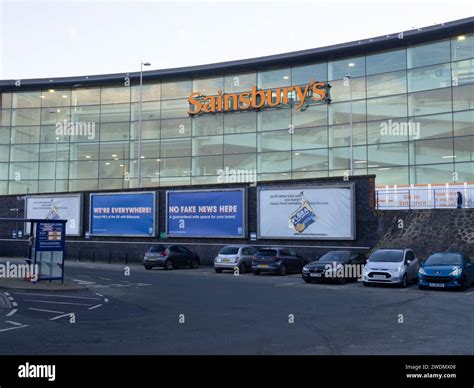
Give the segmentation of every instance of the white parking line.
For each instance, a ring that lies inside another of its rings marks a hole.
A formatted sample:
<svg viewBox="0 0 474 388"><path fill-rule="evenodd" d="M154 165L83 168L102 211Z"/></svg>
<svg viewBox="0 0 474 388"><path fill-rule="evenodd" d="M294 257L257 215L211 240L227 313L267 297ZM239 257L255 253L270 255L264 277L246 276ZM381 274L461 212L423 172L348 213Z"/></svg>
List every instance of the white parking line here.
<svg viewBox="0 0 474 388"><path fill-rule="evenodd" d="M4 292L4 295L9 296L10 294L8 292Z"/></svg>
<svg viewBox="0 0 474 388"><path fill-rule="evenodd" d="M21 326L16 326L4 329L1 329L0 332L4 332L8 331L22 328L27 327L29 326L27 325L23 325Z"/></svg>
<svg viewBox="0 0 474 388"><path fill-rule="evenodd" d="M23 301L27 302L44 303L57 304L70 305L87 306L91 306L91 304L80 303L66 302L49 301L39 300L28 300L26 299Z"/></svg>
<svg viewBox="0 0 474 388"><path fill-rule="evenodd" d="M102 306L102 304L100 304L87 308L90 310L92 310L98 308Z"/></svg>
<svg viewBox="0 0 474 388"><path fill-rule="evenodd" d="M103 277L99 277L100 280L112 281L112 279Z"/></svg>
<svg viewBox="0 0 474 388"><path fill-rule="evenodd" d="M78 299L93 300L100 300L100 298L90 297L71 296L67 295L48 294L28 293L15 293L17 294L35 296L53 297L64 298Z"/></svg>
<svg viewBox="0 0 474 388"><path fill-rule="evenodd" d="M15 307L19 306L18 305L18 303L16 302L12 302L12 306Z"/></svg>
<svg viewBox="0 0 474 388"><path fill-rule="evenodd" d="M23 324L12 321L6 321L4 322L9 323L16 326L23 326L21 325Z"/></svg>
<svg viewBox="0 0 474 388"><path fill-rule="evenodd" d="M8 317L13 316L18 310L16 309L14 309L10 311L6 316Z"/></svg>
<svg viewBox="0 0 474 388"><path fill-rule="evenodd" d="M94 293L97 295L101 297L103 297L103 295L98 293Z"/></svg>
<svg viewBox="0 0 474 388"><path fill-rule="evenodd" d="M278 287L289 286L299 284L303 284L300 282L289 282L291 283L287 283L277 284L274 286Z"/></svg>
<svg viewBox="0 0 474 388"><path fill-rule="evenodd" d="M96 284L94 283L96 282L92 282L79 279L70 279L75 282L76 282L80 285Z"/></svg>
<svg viewBox="0 0 474 388"><path fill-rule="evenodd" d="M52 321L55 320L65 317L70 317L71 315L71 313L69 313L61 315L48 319Z"/></svg>
<svg viewBox="0 0 474 388"><path fill-rule="evenodd" d="M28 310L44 312L59 314L63 314L65 312L60 311L50 310L34 308L28 308Z"/></svg>
<svg viewBox="0 0 474 388"><path fill-rule="evenodd" d="M109 288L109 286L107 285L95 285L91 286L91 288Z"/></svg>
<svg viewBox="0 0 474 388"><path fill-rule="evenodd" d="M106 297L104 300L105 303L109 302L109 301Z"/></svg>
<svg viewBox="0 0 474 388"><path fill-rule="evenodd" d="M141 286L150 286L153 284L141 283L136 283L136 286L140 287Z"/></svg>
<svg viewBox="0 0 474 388"><path fill-rule="evenodd" d="M78 277L91 278L91 276L87 275L77 275Z"/></svg>

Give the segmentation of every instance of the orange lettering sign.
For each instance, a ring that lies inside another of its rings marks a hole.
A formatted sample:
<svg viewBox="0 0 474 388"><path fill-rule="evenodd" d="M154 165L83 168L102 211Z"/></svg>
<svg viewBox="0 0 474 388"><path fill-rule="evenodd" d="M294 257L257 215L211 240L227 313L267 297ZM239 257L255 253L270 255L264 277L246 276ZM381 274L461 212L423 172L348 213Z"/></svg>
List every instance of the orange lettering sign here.
<svg viewBox="0 0 474 388"><path fill-rule="evenodd" d="M236 93L223 94L222 90L217 90L217 96L204 96L199 92L192 93L188 98L189 107L188 114L192 116L202 113L217 113L255 109L260 109L264 107L276 107L280 105L287 105L291 99L295 99L295 108L299 109L308 104L308 97L313 101L323 101L330 102L329 93L330 85L326 83L311 81L306 86L300 86L284 87L273 89L260 90L255 86L252 87L251 91Z"/></svg>

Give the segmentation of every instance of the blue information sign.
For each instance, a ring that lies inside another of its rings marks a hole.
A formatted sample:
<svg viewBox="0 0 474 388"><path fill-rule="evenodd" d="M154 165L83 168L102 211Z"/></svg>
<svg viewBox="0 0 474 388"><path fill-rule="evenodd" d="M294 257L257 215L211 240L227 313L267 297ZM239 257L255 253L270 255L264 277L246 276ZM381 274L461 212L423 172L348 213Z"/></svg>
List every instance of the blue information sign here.
<svg viewBox="0 0 474 388"><path fill-rule="evenodd" d="M37 222L36 227L36 234L35 247L36 251L64 251L65 235L65 223L49 222Z"/></svg>
<svg viewBox="0 0 474 388"><path fill-rule="evenodd" d="M167 234L172 237L198 237L221 238L244 238L246 233L245 228L245 213L244 190L240 189L233 190L207 191L171 191L167 192Z"/></svg>

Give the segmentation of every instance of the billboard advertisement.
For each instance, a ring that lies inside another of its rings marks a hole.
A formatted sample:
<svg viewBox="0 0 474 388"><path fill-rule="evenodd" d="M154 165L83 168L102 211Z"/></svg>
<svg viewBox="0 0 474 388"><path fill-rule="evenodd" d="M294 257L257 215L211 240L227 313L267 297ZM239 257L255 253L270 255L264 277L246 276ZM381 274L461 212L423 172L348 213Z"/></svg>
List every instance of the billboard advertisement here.
<svg viewBox="0 0 474 388"><path fill-rule="evenodd" d="M136 193L95 193L90 195L90 235L102 236L155 237L155 192L138 192Z"/></svg>
<svg viewBox="0 0 474 388"><path fill-rule="evenodd" d="M221 238L241 238L245 237L245 193L243 189L230 189L228 190L175 191L167 191L167 234L171 237L198 237Z"/></svg>
<svg viewBox="0 0 474 388"><path fill-rule="evenodd" d="M25 210L25 218L36 219L45 219L49 220L62 219L67 220L66 229L66 236L80 236L82 233L82 194L73 194L71 195L37 196L30 196L26 197ZM29 232L30 227L27 223L25 234Z"/></svg>
<svg viewBox="0 0 474 388"><path fill-rule="evenodd" d="M278 187L260 188L258 192L258 237L264 239L286 239L345 240L355 240L355 202L354 189L352 184L344 185L299 187Z"/></svg>

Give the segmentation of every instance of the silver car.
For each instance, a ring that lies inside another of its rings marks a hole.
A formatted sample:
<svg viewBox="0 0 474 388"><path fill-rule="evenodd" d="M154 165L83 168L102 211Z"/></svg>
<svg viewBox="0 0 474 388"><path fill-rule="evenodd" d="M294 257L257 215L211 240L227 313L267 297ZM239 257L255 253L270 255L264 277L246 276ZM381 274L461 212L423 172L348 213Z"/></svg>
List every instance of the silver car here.
<svg viewBox="0 0 474 388"><path fill-rule="evenodd" d="M411 249L379 249L370 256L364 269L363 276L363 285L368 286L374 283L383 284L395 284L401 287L406 287L409 282L416 282L417 278L418 270L420 266L419 260Z"/></svg>
<svg viewBox="0 0 474 388"><path fill-rule="evenodd" d="M216 273L221 273L223 269L231 270L235 270L236 267L238 267L240 273L245 273L251 271L252 265L252 260L257 251L254 247L247 245L230 245L222 248L219 252L217 256L214 261L214 267Z"/></svg>

